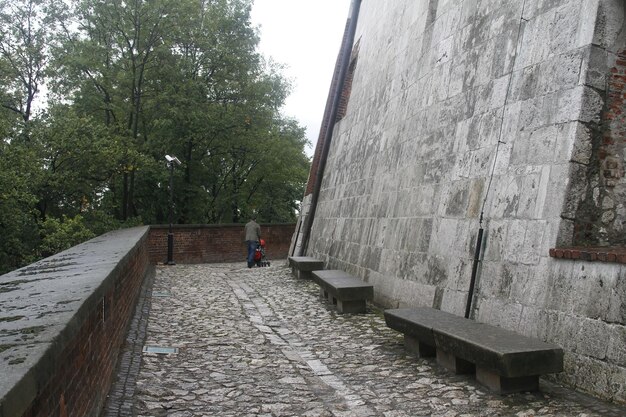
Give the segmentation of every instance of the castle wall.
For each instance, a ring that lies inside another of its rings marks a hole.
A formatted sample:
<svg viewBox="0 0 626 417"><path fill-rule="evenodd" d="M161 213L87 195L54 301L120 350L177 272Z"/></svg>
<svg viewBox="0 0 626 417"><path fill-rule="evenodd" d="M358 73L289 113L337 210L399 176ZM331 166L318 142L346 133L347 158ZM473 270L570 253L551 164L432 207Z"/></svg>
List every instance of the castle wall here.
<svg viewBox="0 0 626 417"><path fill-rule="evenodd" d="M626 35L623 22L624 10L624 1L606 1L601 3L599 24L591 54L594 85L604 98L604 106L599 123L589 124L588 128L593 136L591 157L586 169L586 189L575 216L574 233L574 243L578 245L593 246L625 245L626 241L626 181L624 164L626 157Z"/></svg>
<svg viewBox="0 0 626 417"><path fill-rule="evenodd" d="M376 302L387 307L425 305L464 315L481 212L486 236L471 317L559 344L566 350L566 370L560 380L605 398L626 402L626 273L620 265L550 259L549 248L572 244L590 192L590 166L594 165L606 115L610 67L616 55L611 49L620 36L623 20L623 0L397 0L391 1L363 0L356 37L359 48L347 112L335 129L307 254L325 259L327 267L346 270L375 285Z"/></svg>

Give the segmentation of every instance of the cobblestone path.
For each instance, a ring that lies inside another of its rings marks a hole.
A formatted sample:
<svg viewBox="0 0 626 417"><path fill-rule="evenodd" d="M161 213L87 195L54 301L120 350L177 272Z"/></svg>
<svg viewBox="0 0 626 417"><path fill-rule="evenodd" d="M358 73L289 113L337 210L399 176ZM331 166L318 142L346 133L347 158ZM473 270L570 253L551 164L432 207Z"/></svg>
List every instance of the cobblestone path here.
<svg viewBox="0 0 626 417"><path fill-rule="evenodd" d="M318 298L318 288L314 283L295 279L283 261L276 261L268 268L247 269L244 264L229 264L158 267L153 286L146 291L129 335L129 345L104 415L109 416L230 416L235 417L258 416L362 417L473 416L626 416L626 410L600 402L542 381L542 393L501 396L489 393L469 377L452 375L430 360L418 359L405 353L401 335L385 326L381 311L372 308L366 315L338 315ZM176 354L141 353L138 345L179 348ZM145 342L142 335L147 309L149 313Z"/></svg>

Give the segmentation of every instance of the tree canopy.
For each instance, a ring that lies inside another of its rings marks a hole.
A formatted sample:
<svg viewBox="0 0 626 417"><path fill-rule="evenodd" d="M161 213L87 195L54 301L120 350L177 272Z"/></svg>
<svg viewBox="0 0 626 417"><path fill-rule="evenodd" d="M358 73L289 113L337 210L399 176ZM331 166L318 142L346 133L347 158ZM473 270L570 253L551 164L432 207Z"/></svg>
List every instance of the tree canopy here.
<svg viewBox="0 0 626 417"><path fill-rule="evenodd" d="M169 175L164 154L176 155L183 164L174 171L174 222L179 223L235 223L244 221L249 213L256 212L262 222L294 222L297 204L302 195L309 167L303 127L280 112L291 86L281 74L281 67L268 62L257 52L258 34L250 21L251 0L0 0L0 223L5 237L0 243L0 274L106 231L135 224L160 224L168 222Z"/></svg>

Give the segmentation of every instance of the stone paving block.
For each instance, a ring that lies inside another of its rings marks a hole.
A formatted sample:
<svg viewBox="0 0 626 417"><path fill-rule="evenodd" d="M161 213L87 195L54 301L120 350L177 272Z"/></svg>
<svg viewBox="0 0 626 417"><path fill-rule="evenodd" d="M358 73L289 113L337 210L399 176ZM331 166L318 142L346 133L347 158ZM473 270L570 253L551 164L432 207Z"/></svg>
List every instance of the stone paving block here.
<svg viewBox="0 0 626 417"><path fill-rule="evenodd" d="M173 296L166 298L152 298L137 314L149 314L146 320L139 320L147 329L144 343L136 328L128 335L131 363L141 363L135 379L122 368L117 379L126 383L114 392L121 394L103 414L109 416L264 416L302 417L372 416L381 417L426 416L511 416L549 415L598 417L626 415L626 409L592 399L541 380L542 393L509 395L504 402L499 395L487 392L471 377L451 374L430 359L418 359L404 350L402 337L386 326L380 309L369 315L338 315L329 305L319 302L319 289L316 283L295 278L286 263L274 262L271 267L254 269L242 268L240 264L184 265L158 267L154 285L160 288L169 288ZM132 350L133 340L137 345L154 344L179 348L178 355L154 355Z"/></svg>

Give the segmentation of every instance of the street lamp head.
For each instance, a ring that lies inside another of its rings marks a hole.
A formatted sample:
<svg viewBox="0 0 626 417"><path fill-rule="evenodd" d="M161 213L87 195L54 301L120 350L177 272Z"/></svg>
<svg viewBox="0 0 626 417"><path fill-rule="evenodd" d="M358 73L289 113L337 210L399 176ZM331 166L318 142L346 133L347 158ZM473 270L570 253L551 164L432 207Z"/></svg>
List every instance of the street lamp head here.
<svg viewBox="0 0 626 417"><path fill-rule="evenodd" d="M165 157L169 164L173 164L174 163L178 165L181 165L181 161L176 157L175 156L165 155Z"/></svg>

